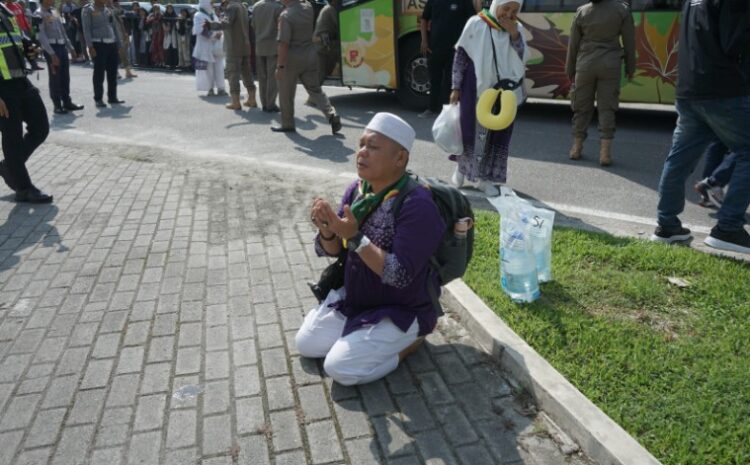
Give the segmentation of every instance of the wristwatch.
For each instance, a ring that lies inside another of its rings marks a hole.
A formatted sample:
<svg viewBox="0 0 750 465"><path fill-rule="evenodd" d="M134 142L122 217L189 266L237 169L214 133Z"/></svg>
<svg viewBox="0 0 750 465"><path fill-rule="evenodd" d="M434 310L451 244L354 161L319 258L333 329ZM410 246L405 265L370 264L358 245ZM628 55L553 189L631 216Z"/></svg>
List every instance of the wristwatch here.
<svg viewBox="0 0 750 465"><path fill-rule="evenodd" d="M347 249L354 252L359 254L363 248L371 243L370 239L366 236L360 231L353 237L347 240Z"/></svg>

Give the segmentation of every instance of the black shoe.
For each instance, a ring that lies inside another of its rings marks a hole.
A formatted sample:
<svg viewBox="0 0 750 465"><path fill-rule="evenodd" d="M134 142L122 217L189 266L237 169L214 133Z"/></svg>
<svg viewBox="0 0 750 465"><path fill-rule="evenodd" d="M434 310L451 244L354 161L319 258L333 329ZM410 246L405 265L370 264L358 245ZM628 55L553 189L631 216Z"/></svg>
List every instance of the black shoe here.
<svg viewBox="0 0 750 465"><path fill-rule="evenodd" d="M37 203L38 204L47 203L51 203L53 200L53 196L46 194L42 192L37 188L32 186L32 187L16 192L16 196L15 198L17 202Z"/></svg>
<svg viewBox="0 0 750 465"><path fill-rule="evenodd" d="M682 227L674 229L666 229L658 225L655 231L651 238L652 241L660 242L670 244L676 242L686 241L692 237L689 229Z"/></svg>
<svg viewBox="0 0 750 465"><path fill-rule="evenodd" d="M705 244L713 248L735 252L750 254L750 235L743 228L736 231L726 231L721 229L716 225L711 231L710 235L704 240Z"/></svg>
<svg viewBox="0 0 750 465"><path fill-rule="evenodd" d="M108 106L101 100L95 100L95 103L96 107L101 108L105 108Z"/></svg>
<svg viewBox="0 0 750 465"><path fill-rule="evenodd" d="M109 99L108 102L110 105L121 104L125 103L125 101L124 100L120 100L116 98L112 99Z"/></svg>
<svg viewBox="0 0 750 465"><path fill-rule="evenodd" d="M276 113L280 112L280 108L279 107L274 105L275 106L268 107L267 110L270 113Z"/></svg>
<svg viewBox="0 0 750 465"><path fill-rule="evenodd" d="M61 106L55 106L53 112L60 115L68 114L68 111L64 108Z"/></svg>
<svg viewBox="0 0 750 465"><path fill-rule="evenodd" d="M294 128L287 128L279 126L272 126L270 131L277 132L287 133L292 132L296 132L296 129Z"/></svg>
<svg viewBox="0 0 750 465"><path fill-rule="evenodd" d="M6 184L11 190L16 191L17 189L16 183L15 183L8 170L7 166L4 161L0 161L0 175L3 179Z"/></svg>
<svg viewBox="0 0 750 465"><path fill-rule="evenodd" d="M339 115L332 115L329 119L330 125L331 123L332 134L335 134L334 135L340 131L342 127L341 121Z"/></svg>
<svg viewBox="0 0 750 465"><path fill-rule="evenodd" d="M64 103L63 108L66 110L71 111L75 111L84 109L84 105L79 105L72 102L69 102L65 104Z"/></svg>

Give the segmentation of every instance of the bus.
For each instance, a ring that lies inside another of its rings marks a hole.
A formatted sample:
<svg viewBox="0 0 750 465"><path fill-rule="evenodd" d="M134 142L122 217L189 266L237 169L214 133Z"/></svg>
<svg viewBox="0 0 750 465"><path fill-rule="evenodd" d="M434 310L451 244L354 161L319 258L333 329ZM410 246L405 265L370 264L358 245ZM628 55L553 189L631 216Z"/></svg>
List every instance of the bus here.
<svg viewBox="0 0 750 465"><path fill-rule="evenodd" d="M403 107L419 110L427 107L430 84L426 57L421 54L419 24L421 13L427 0L343 0L339 13L339 38L341 42L341 61L331 77L344 86L394 90ZM633 81L623 78L620 98L622 102L658 104L674 104L677 73L677 45L681 0L629 0L636 28L636 72ZM575 12L587 0L526 0L518 19L524 24L525 36L530 52L525 83L527 95L534 98L567 99L572 88L564 69L570 29Z"/></svg>

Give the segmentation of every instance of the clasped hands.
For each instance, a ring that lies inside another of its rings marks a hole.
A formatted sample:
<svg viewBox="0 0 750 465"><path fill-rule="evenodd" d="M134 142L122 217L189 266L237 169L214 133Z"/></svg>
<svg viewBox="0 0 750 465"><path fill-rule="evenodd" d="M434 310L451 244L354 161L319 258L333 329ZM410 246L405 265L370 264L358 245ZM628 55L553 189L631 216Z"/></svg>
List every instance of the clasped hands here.
<svg viewBox="0 0 750 465"><path fill-rule="evenodd" d="M310 214L311 220L318 228L322 237L332 241L332 236L336 236L343 239L348 239L354 237L359 231L357 220L351 211L349 205L344 206L344 217L339 217L328 202L321 198L315 198L312 205Z"/></svg>

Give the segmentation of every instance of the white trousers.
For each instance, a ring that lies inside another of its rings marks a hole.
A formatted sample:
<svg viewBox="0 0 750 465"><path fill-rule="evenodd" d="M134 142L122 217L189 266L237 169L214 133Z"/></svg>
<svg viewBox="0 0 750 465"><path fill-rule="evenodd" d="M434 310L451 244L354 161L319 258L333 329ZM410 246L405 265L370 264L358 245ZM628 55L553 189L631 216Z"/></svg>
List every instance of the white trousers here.
<svg viewBox="0 0 750 465"><path fill-rule="evenodd" d="M405 333L388 318L381 320L378 324L361 328L343 337L341 335L347 318L336 310L330 309L325 301L324 304L308 313L296 335L296 346L302 356L313 358L325 357L324 370L333 380L343 385L364 384L379 379L398 368L399 353L416 341L419 329L416 319Z"/></svg>
<svg viewBox="0 0 750 465"><path fill-rule="evenodd" d="M212 62L207 63L207 70L196 70L196 86L198 91L209 91L215 87L218 90L225 90L224 65L224 58L219 58Z"/></svg>

